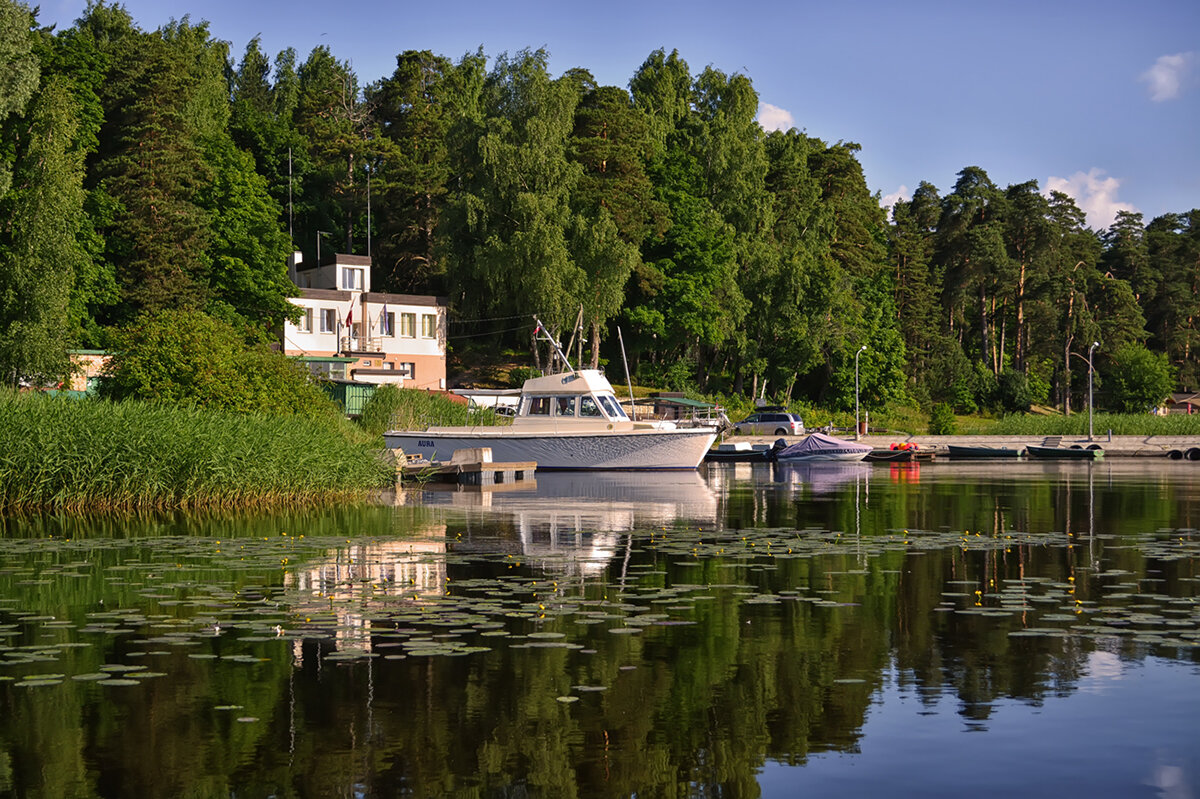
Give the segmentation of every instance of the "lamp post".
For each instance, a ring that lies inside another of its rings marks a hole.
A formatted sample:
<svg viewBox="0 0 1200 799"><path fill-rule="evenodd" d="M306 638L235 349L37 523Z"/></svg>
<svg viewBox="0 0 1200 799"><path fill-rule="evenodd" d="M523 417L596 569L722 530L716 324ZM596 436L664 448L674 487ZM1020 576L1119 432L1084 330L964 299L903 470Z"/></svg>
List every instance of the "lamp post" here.
<svg viewBox="0 0 1200 799"><path fill-rule="evenodd" d="M862 353L866 351L868 346L864 345L856 352L855 359L855 440L860 440L859 408L859 359Z"/></svg>
<svg viewBox="0 0 1200 799"><path fill-rule="evenodd" d="M317 267L321 267L321 256L320 252L321 248L321 235L331 235L325 231L317 230L316 243L316 253Z"/></svg>
<svg viewBox="0 0 1200 799"><path fill-rule="evenodd" d="M1089 348L1088 353L1088 398L1089 424L1088 441L1093 442L1093 352L1099 346L1099 342L1093 342Z"/></svg>
<svg viewBox="0 0 1200 799"><path fill-rule="evenodd" d="M370 162L363 165L366 172L367 186L367 229L366 233L367 243L367 257L371 258L371 244L372 242L371 233L371 167Z"/></svg>

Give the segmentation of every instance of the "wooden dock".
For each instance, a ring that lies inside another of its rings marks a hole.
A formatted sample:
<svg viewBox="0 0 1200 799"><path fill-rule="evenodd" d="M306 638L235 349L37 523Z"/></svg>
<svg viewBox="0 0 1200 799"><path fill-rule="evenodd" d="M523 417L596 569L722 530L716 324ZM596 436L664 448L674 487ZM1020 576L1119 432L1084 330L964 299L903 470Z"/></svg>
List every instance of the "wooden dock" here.
<svg viewBox="0 0 1200 799"><path fill-rule="evenodd" d="M488 485L512 483L532 479L537 466L536 461L522 462L492 462L490 448L472 448L463 450L455 450L449 462L431 462L419 456L406 456L402 450L396 450L396 480L398 484L409 482L450 482L466 485Z"/></svg>

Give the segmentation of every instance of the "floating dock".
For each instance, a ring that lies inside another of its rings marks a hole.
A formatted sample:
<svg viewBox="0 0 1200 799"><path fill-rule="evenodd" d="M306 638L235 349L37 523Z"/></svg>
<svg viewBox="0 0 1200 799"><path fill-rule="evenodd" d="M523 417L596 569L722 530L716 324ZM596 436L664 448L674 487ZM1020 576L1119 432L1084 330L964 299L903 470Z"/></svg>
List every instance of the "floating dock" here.
<svg viewBox="0 0 1200 799"><path fill-rule="evenodd" d="M456 449L449 462L431 462L419 456L408 456L401 450L395 450L396 462L396 480L398 484L409 482L450 482L466 485L488 485L512 483L532 479L537 467L537 461L519 462L492 462L491 457L491 448Z"/></svg>

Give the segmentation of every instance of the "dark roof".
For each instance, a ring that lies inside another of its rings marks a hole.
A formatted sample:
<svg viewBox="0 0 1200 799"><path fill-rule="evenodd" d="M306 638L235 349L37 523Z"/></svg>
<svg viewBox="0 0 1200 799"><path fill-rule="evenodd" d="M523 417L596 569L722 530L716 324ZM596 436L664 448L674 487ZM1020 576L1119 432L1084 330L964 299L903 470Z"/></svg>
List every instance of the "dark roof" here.
<svg viewBox="0 0 1200 799"><path fill-rule="evenodd" d="M718 407L716 404L703 401L679 397L658 397L654 399L654 403L660 405L675 405L693 408L706 409Z"/></svg>
<svg viewBox="0 0 1200 799"><path fill-rule="evenodd" d="M306 299L330 300L345 301L352 299L352 292L332 289L300 288L298 297Z"/></svg>
<svg viewBox="0 0 1200 799"><path fill-rule="evenodd" d="M380 303L389 302L397 304L437 306L448 306L448 298L429 295L396 294L379 292L366 292L364 296L364 301L370 303Z"/></svg>

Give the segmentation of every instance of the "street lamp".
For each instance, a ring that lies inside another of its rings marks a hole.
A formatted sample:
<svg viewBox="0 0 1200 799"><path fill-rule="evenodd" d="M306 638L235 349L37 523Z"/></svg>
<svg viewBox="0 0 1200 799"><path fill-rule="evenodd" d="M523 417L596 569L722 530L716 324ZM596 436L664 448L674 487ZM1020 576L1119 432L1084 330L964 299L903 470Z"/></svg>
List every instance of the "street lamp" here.
<svg viewBox="0 0 1200 799"><path fill-rule="evenodd" d="M317 230L316 243L316 255L317 267L321 267L321 257L320 253L321 245L321 235L332 235L325 231Z"/></svg>
<svg viewBox="0 0 1200 799"><path fill-rule="evenodd" d="M367 229L366 233L367 243L367 257L371 258L371 244L372 242L371 233L371 167L370 162L363 165L366 172L367 186Z"/></svg>
<svg viewBox="0 0 1200 799"><path fill-rule="evenodd" d="M867 347L865 344L856 352L855 359L855 440L860 440L859 408L859 358L862 353L866 351Z"/></svg>
<svg viewBox="0 0 1200 799"><path fill-rule="evenodd" d="M1093 342L1089 348L1088 353L1088 365L1089 369L1088 376L1088 398L1089 424L1088 441L1093 442L1093 352L1099 346L1099 342Z"/></svg>

